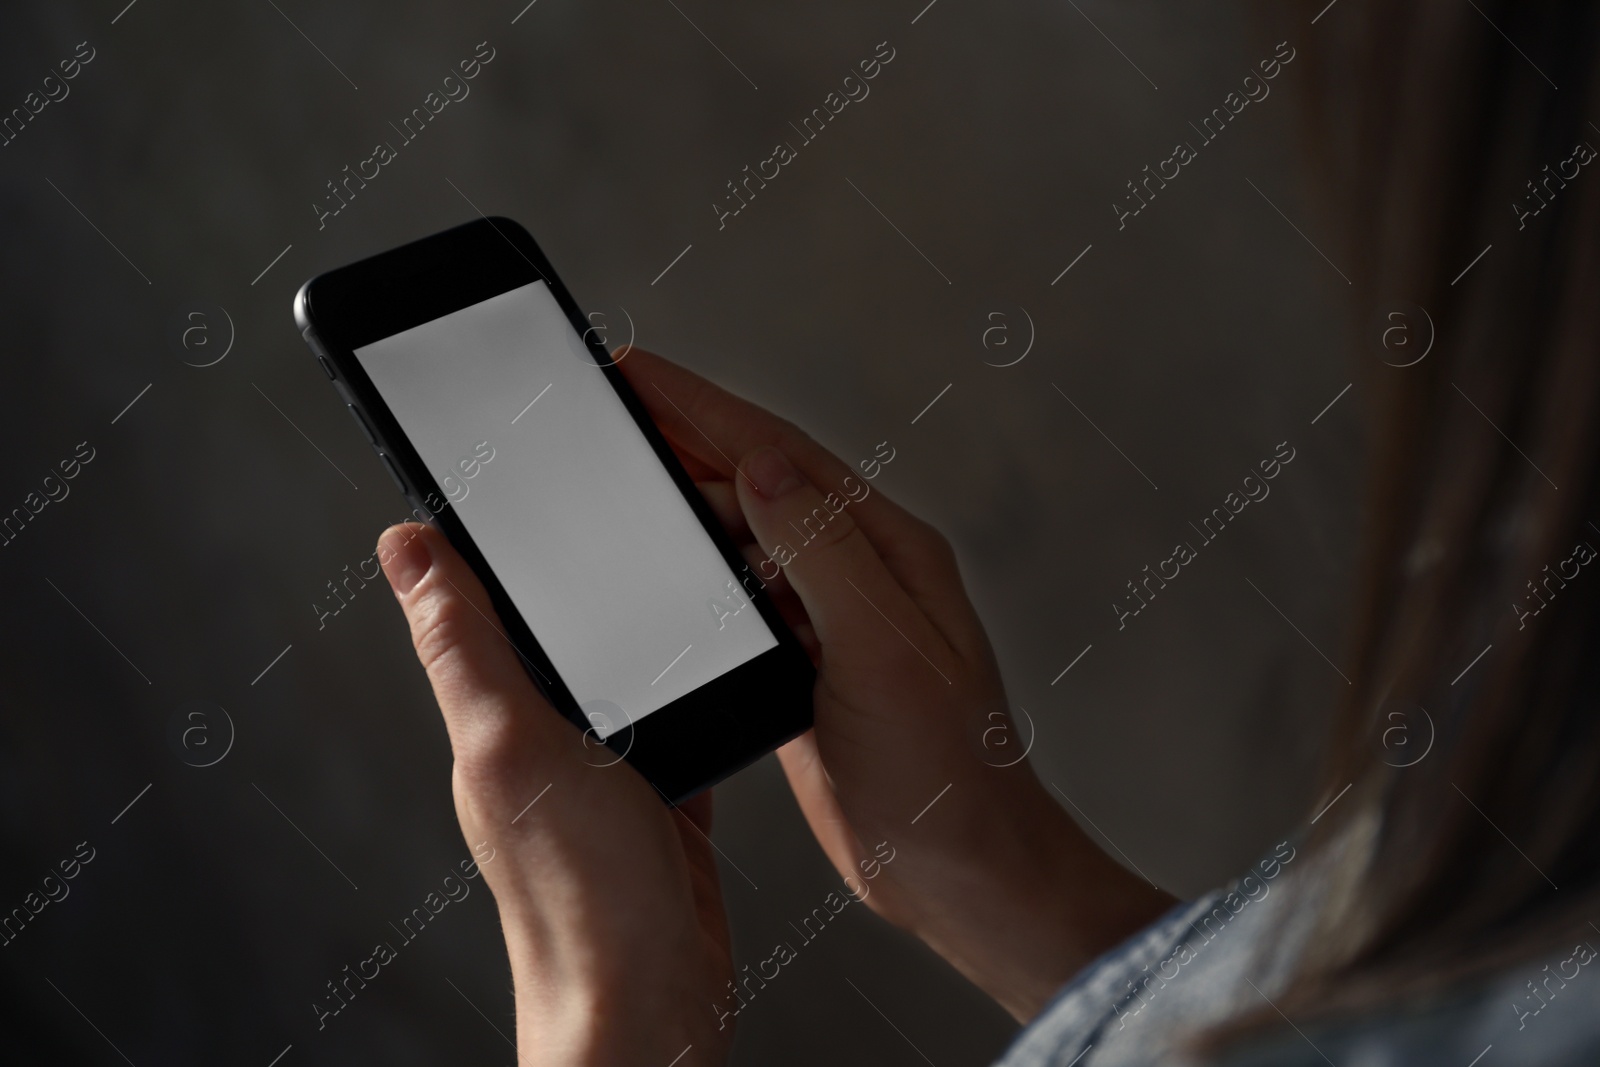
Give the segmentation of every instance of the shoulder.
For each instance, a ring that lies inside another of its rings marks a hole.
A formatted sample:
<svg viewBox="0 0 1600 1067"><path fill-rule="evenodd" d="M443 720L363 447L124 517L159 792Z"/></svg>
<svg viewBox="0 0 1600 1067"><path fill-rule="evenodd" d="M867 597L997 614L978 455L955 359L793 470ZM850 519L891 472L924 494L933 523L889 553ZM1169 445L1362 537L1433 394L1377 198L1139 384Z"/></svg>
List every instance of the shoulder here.
<svg viewBox="0 0 1600 1067"><path fill-rule="evenodd" d="M1175 1062L1187 1037L1247 1007L1260 990L1271 996L1285 970L1272 962L1284 959L1285 952L1263 951L1266 941L1287 950L1297 939L1288 902L1304 896L1303 887L1283 874L1295 858L1295 850L1286 843L1235 883L1178 906L1083 969L1017 1038L996 1067L1100 1067Z"/></svg>
<svg viewBox="0 0 1600 1067"><path fill-rule="evenodd" d="M1453 990L1425 1001L1403 1004L1342 1022L1304 1025L1298 1033L1287 1028L1221 1057L1216 1067L1319 1067L1329 1062L1376 1067L1506 1067L1587 1067L1600 1062L1600 972L1595 951L1585 942L1498 974L1469 987Z"/></svg>
<svg viewBox="0 0 1600 1067"><path fill-rule="evenodd" d="M1155 922L1094 961L1065 986L1020 1035L995 1067L1058 1067L1082 1058L1092 1047L1105 1044L1107 1029L1120 1033L1145 1008L1145 988L1194 936L1195 926L1224 905L1227 891L1219 890L1190 902L1179 904Z"/></svg>

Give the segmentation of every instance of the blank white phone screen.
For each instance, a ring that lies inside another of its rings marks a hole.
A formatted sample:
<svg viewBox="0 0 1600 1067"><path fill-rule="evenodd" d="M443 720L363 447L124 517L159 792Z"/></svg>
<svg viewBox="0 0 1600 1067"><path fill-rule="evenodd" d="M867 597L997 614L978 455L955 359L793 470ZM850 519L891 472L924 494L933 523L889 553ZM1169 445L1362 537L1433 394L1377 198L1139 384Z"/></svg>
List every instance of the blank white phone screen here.
<svg viewBox="0 0 1600 1067"><path fill-rule="evenodd" d="M598 734L602 739L776 646L777 641L544 282L537 281L354 350L357 358Z"/></svg>

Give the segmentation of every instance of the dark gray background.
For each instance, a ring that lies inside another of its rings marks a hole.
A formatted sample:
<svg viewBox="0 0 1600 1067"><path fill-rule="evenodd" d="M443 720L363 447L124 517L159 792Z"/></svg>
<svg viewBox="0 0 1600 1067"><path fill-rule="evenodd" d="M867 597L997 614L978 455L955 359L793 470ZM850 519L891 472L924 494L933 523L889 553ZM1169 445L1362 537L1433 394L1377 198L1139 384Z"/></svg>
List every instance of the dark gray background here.
<svg viewBox="0 0 1600 1067"><path fill-rule="evenodd" d="M5 312L0 510L10 511L85 439L97 457L0 555L4 602L0 911L15 907L80 840L98 850L64 902L50 905L0 954L13 1056L35 1041L41 1061L152 1063L280 1062L510 1062L511 991L488 893L452 906L321 1033L309 1004L467 855L450 806L447 740L391 596L374 585L319 631L313 603L404 505L292 329L290 297L308 275L469 218L479 209L523 221L586 307L626 306L645 344L782 413L854 463L887 439L898 456L876 483L950 535L1003 663L1011 699L1038 725L1033 761L1130 864L1181 895L1223 880L1309 812L1322 725L1340 687L1340 630L1356 520L1358 394L1314 419L1352 378L1337 269L1337 224L1318 216L1297 147L1299 60L1122 233L1109 205L1284 38L1306 57L1318 31L1299 7L1251 23L1231 4L1016 3L910 2L743 5L722 0L550 1L497 3L194 3L102 1L11 7L0 33L0 108L10 110L85 38L99 54L0 156ZM743 1013L735 1063L987 1063L1015 1030L1008 1018L921 946L853 908ZM741 962L757 959L836 884L769 758L717 790L725 885ZM710 203L884 39L898 54L856 103L720 233ZM1110 604L1285 439L1298 458L1178 580L1120 633ZM311 202L484 39L496 60L321 233ZM169 723L192 698L223 705L237 730L228 758L204 770L185 765L168 740ZM238 335L229 357L206 370L185 366L171 325L204 304L226 307ZM992 310L1006 312L1014 347L986 351L980 337ZM1021 308L1037 326L1033 351L1010 369L1024 330Z"/></svg>

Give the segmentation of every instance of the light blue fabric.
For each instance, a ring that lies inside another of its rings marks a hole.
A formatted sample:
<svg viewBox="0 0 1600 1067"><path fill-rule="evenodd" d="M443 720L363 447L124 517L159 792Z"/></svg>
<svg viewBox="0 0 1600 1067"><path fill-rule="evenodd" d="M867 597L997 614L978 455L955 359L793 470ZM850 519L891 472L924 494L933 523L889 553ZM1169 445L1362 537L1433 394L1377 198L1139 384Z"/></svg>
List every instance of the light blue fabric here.
<svg viewBox="0 0 1600 1067"><path fill-rule="evenodd" d="M1295 1026L1292 1020L1211 1062L1198 1058L1191 1047L1194 1036L1238 1013L1272 1007L1288 980L1293 959L1307 934L1325 874L1285 846L1232 886L1177 907L1088 966L1023 1031L995 1067L1301 1067L1600 1067L1600 928L1574 930L1572 946L1473 986L1419 1003L1398 1002L1389 1011L1339 1023Z"/></svg>

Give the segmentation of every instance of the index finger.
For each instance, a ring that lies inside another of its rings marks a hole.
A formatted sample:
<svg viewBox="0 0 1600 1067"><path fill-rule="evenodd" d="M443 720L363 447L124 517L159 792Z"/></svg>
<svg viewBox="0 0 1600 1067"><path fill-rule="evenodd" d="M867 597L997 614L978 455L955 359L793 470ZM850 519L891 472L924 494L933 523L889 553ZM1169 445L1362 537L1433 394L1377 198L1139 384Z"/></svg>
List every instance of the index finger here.
<svg viewBox="0 0 1600 1067"><path fill-rule="evenodd" d="M737 460L766 444L782 450L814 484L835 487L847 477L858 477L852 469L789 422L654 353L634 348L619 366L661 430L677 445L730 481L742 477ZM900 511L891 504L889 510Z"/></svg>
<svg viewBox="0 0 1600 1067"><path fill-rule="evenodd" d="M776 447L823 493L833 491L852 497L851 511L858 526L894 577L953 645L971 650L980 639L972 634L982 629L963 589L952 550L937 530L890 500L879 490L857 500L845 480L865 481L861 475L793 424L654 353L634 347L619 366L660 429L680 451L687 452L729 480L746 479L738 463L762 446Z"/></svg>

